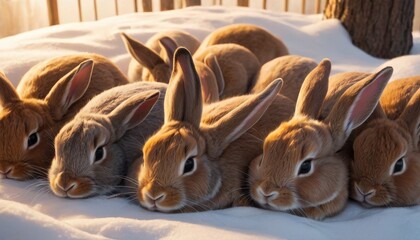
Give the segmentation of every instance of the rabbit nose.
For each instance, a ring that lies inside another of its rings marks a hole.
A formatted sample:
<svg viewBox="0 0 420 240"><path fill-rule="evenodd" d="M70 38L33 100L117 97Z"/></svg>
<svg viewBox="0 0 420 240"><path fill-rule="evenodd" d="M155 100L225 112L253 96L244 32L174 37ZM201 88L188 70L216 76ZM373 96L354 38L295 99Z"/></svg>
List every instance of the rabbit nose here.
<svg viewBox="0 0 420 240"><path fill-rule="evenodd" d="M257 190L257 192L262 199L263 197L266 201L267 202L272 199L278 196L279 193L276 191L270 191L264 190L260 187L258 187Z"/></svg>
<svg viewBox="0 0 420 240"><path fill-rule="evenodd" d="M7 167L3 168L5 169L0 169L0 178L8 178L8 174L10 174L12 172L13 168L13 166L9 166Z"/></svg>
<svg viewBox="0 0 420 240"><path fill-rule="evenodd" d="M375 194L376 190L372 189L368 190L369 191L364 191L359 187L357 183L356 182L355 187L358 193L359 194L360 194L362 198L363 196L363 201L366 201L366 198L370 196L373 196Z"/></svg>
<svg viewBox="0 0 420 240"><path fill-rule="evenodd" d="M73 189L77 187L77 182L70 177L66 174L62 172L57 175L56 184L57 188L66 193Z"/></svg>
<svg viewBox="0 0 420 240"><path fill-rule="evenodd" d="M149 201L153 203L154 205L158 202L164 199L166 195L165 193L161 193L156 195L150 194L152 193L147 192L146 195Z"/></svg>

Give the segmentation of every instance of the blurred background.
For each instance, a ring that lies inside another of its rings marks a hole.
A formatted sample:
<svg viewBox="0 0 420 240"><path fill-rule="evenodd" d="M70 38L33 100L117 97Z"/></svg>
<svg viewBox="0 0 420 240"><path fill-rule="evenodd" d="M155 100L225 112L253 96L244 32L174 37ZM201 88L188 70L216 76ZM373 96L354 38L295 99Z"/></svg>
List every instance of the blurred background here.
<svg viewBox="0 0 420 240"><path fill-rule="evenodd" d="M72 22L85 21L91 21L120 14L133 13L137 7L139 11L143 11L143 0L57 0L53 1L47 0L0 0L0 38L3 37L34 29L48 26L52 23L50 18L49 7L51 3L57 3L58 17L60 24ZM308 14L314 14L318 12L322 12L327 0L268 0L264 1L258 0L250 0L248 2L250 7L258 9L265 8L272 11L284 11ZM201 5L206 6L216 5L231 6L238 6L238 0L201 0ZM413 30L420 31L420 0L415 0L415 16ZM161 11L161 0L147 0L151 5L151 11ZM180 8L186 0L174 0L174 8Z"/></svg>

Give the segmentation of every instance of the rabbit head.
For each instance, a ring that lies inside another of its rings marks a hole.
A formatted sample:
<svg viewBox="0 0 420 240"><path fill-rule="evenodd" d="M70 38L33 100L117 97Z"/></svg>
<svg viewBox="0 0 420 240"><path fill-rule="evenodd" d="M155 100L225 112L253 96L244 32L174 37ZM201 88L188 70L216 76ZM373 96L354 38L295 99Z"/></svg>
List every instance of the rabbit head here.
<svg viewBox="0 0 420 240"><path fill-rule="evenodd" d="M103 194L111 192L121 181L125 172L127 163L124 158L126 154L118 142L126 132L140 124L147 116L159 98L160 91L147 91L145 92L140 92L124 101L108 114L90 113L85 113L76 116L76 118L65 125L58 134L55 140L55 155L48 175L51 189L55 195L62 197L78 198L82 198L98 194Z"/></svg>
<svg viewBox="0 0 420 240"><path fill-rule="evenodd" d="M195 52L199 45L199 41L189 34L181 31L168 31L166 32L162 32L155 35L150 38L145 45L137 41L123 33L121 35L127 50L132 57L128 70L128 77L130 81L148 81L168 83L171 75L173 56L174 52L178 46L186 46L190 51Z"/></svg>
<svg viewBox="0 0 420 240"><path fill-rule="evenodd" d="M326 120L317 120L328 88L328 76L330 72L330 64L329 60L324 60L305 78L298 97L294 116L291 120L283 123L275 130L266 137L263 149L263 155L252 162L250 166L250 177L249 181L251 197L262 207L274 210L285 211L315 219L319 219L336 214L344 208L348 195L347 186L348 173L345 158L338 152L344 145L352 130L362 124L369 116L375 107L392 71L385 69L376 74L372 75L347 89L334 105Z"/></svg>
<svg viewBox="0 0 420 240"><path fill-rule="evenodd" d="M82 63L60 79L56 83L44 99L26 98L21 98L4 74L0 75L0 103L1 107L0 118L0 132L2 132L2 138L0 138L0 177L19 180L23 180L35 177L46 177L46 170L50 165L54 153L53 140L59 129L56 125L56 122L63 118L71 106L79 100L85 93L90 83L93 67L93 60L87 60Z"/></svg>
<svg viewBox="0 0 420 240"><path fill-rule="evenodd" d="M351 198L359 202L364 206L368 207L387 206L408 206L420 203L420 165L419 161L420 155L419 151L420 101L420 89L417 82L417 87L410 84L404 84L407 92L392 88L393 84L399 80L390 83L387 87L394 90L386 91L381 99L381 105L384 97L391 101L397 101L403 103L398 110L392 109L389 117L386 115L379 116L367 124L363 130L356 138L353 145L354 154L354 158L351 164L351 175L350 194ZM400 112L399 116L393 116L395 112ZM392 105L392 103L383 105Z"/></svg>
<svg viewBox="0 0 420 240"><path fill-rule="evenodd" d="M186 48L177 48L174 60L175 64L165 99L165 122L161 129L146 142L143 149L144 155L144 162L140 167L138 174L138 191L137 196L141 205L150 210L168 212L193 210L197 211L212 208L220 208L227 207L229 203L217 203L216 199L225 183L222 179L221 173L223 166L217 166L217 159L228 146L256 123L274 99L281 85L281 80L276 81L265 91L235 105L232 110L210 123L202 122L203 105L202 101L200 81L195 69L191 56Z"/></svg>

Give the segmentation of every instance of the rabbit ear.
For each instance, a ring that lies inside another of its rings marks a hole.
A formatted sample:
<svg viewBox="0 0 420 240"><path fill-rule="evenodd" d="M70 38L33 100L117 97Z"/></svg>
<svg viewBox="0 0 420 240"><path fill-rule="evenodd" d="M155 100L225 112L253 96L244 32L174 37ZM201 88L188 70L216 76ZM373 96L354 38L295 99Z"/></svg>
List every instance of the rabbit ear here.
<svg viewBox="0 0 420 240"><path fill-rule="evenodd" d="M111 112L107 115L110 120L118 138L123 135L126 131L135 127L141 123L148 115L158 100L160 95L160 91L149 91L148 93L142 92L133 96L129 98L123 102Z"/></svg>
<svg viewBox="0 0 420 240"><path fill-rule="evenodd" d="M175 52L178 47L177 43L171 38L166 36L161 38L160 37L159 41L161 45L164 48L170 62L170 66L172 67L173 63L173 57Z"/></svg>
<svg viewBox="0 0 420 240"><path fill-rule="evenodd" d="M325 122L330 125L331 131L337 150L338 150L342 147L349 136L352 130L363 124L373 111L377 105L380 97L394 70L390 67L386 67L377 73L369 76L361 80L348 88L334 105Z"/></svg>
<svg viewBox="0 0 420 240"><path fill-rule="evenodd" d="M164 62L164 60L155 52L139 42L129 37L124 33L121 33L121 36L124 42L125 46L127 50L134 59L143 66L150 70L154 68L156 65L165 63Z"/></svg>
<svg viewBox="0 0 420 240"><path fill-rule="evenodd" d="M210 126L203 126L203 130L215 137L211 137L216 141L209 144L214 147L213 151L223 151L230 143L234 141L251 128L254 124L258 122L277 95L282 86L283 82L281 79L276 79L260 93L251 95L248 99Z"/></svg>
<svg viewBox="0 0 420 240"><path fill-rule="evenodd" d="M198 128L201 120L202 108L202 101L200 80L197 74L190 52L185 47L180 47L175 51L174 60L174 64L172 73L167 90L164 103L165 123L173 120L190 123Z"/></svg>
<svg viewBox="0 0 420 240"><path fill-rule="evenodd" d="M15 102L20 101L20 99L17 92L12 84L6 76L1 70L0 73L0 106L4 106L11 103Z"/></svg>
<svg viewBox="0 0 420 240"><path fill-rule="evenodd" d="M307 76L304 81L302 85L297 99L295 111L294 115L306 115L314 119L318 118L322 105L328 90L328 80L331 69L331 62L327 59L323 59Z"/></svg>
<svg viewBox="0 0 420 240"><path fill-rule="evenodd" d="M70 107L78 100L84 95L89 86L92 75L94 64L93 60L90 59L83 62L59 80L50 91L48 95L44 98L50 108L55 119L61 119L67 112Z"/></svg>
<svg viewBox="0 0 420 240"><path fill-rule="evenodd" d="M399 118L407 124L408 128L414 139L416 144L419 142L420 132L420 87L411 98L407 104L404 110L401 114Z"/></svg>
<svg viewBox="0 0 420 240"><path fill-rule="evenodd" d="M225 86L225 82L222 71L216 57L212 54L208 54L204 59L204 62L206 66L207 66L213 71L217 84L218 88L218 92L219 96L223 94Z"/></svg>
<svg viewBox="0 0 420 240"><path fill-rule="evenodd" d="M214 74L211 69L204 64L204 63L197 61L196 60L195 65L200 80L202 92L202 98L203 102L207 104L219 101L219 96L217 84Z"/></svg>

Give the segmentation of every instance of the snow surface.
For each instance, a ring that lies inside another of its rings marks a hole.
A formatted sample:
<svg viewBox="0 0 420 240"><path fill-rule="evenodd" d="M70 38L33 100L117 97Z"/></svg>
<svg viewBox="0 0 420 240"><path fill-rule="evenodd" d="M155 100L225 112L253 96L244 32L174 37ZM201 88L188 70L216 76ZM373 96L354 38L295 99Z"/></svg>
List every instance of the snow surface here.
<svg viewBox="0 0 420 240"><path fill-rule="evenodd" d="M126 199L103 196L79 200L57 198L49 191L45 182L39 181L18 182L0 179L0 239L256 239L418 239L420 235L420 206L404 208L381 208L365 209L350 201L344 212L337 216L320 222L279 212L244 207L198 213L178 214L168 214L149 212ZM156 32L167 29L182 29L191 33L201 40L214 29L231 23L252 23L264 27L283 39L291 53L310 57L318 61L324 58L332 59L333 73L345 71L362 71L371 72L388 65L394 66L393 79L420 74L420 48L420 33L414 33L414 44L411 55L388 60L371 57L352 45L347 33L337 20L323 20L321 15L303 15L291 13L278 13L255 9L223 7L194 7L175 11L132 14L104 19L96 22L74 23L50 27L6 38L0 40L0 67L16 86L21 76L34 64L50 57L84 51L98 53L109 57L126 73L129 59L118 33L125 32L143 42Z"/></svg>

